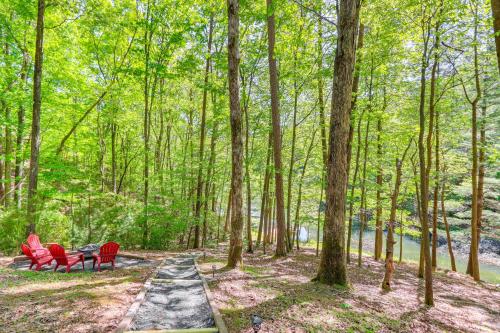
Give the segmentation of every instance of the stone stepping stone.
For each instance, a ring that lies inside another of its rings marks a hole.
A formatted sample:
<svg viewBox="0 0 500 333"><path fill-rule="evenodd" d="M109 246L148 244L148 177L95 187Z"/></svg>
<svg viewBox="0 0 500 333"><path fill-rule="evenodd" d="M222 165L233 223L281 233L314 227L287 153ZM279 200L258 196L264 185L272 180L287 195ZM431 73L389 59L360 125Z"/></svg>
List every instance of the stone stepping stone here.
<svg viewBox="0 0 500 333"><path fill-rule="evenodd" d="M144 302L140 306L130 327L130 331L145 330L174 329L207 328L214 327L215 323L212 312L205 294L205 291L201 280L167 280L163 281L153 280L145 296Z"/></svg>
<svg viewBox="0 0 500 333"><path fill-rule="evenodd" d="M193 266L162 266L158 271L154 279L177 279L196 280L200 280L200 277L195 267Z"/></svg>

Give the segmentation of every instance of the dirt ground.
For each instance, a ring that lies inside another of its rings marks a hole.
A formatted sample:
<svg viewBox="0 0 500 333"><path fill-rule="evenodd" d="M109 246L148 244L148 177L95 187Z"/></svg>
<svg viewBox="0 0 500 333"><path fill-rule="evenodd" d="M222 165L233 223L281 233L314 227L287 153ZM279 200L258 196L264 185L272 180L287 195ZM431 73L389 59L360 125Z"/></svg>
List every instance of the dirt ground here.
<svg viewBox="0 0 500 333"><path fill-rule="evenodd" d="M253 332L250 325L250 314L259 314L264 320L261 332L496 332L500 332L500 287L485 283L476 283L466 276L458 273L439 271L434 274L435 307L428 308L423 305L423 280L416 278L416 265L408 264L397 265L393 283L393 291L386 293L381 291L380 286L383 275L383 263L364 256L363 267L358 267L355 260L349 266L350 288L325 286L311 281L317 269L318 260L312 250L303 250L278 260L259 251L254 254L245 254L242 270L228 271L224 269L227 251L222 245L218 250L206 250L206 258L200 257L201 268L210 285L215 301L231 333L242 332ZM8 268L13 258L0 257L0 332L111 332L119 323L155 266L126 268L113 271L61 273L21 271ZM158 260L172 254L164 252L142 252L138 254L153 260ZM216 277L212 277L214 265Z"/></svg>
<svg viewBox="0 0 500 333"><path fill-rule="evenodd" d="M362 268L353 259L348 269L350 282L349 288L331 287L311 282L317 269L318 259L311 250L304 250L281 259L275 259L260 252L253 254L245 254L243 270L225 271L226 248L222 248L218 251L207 252L206 260L200 260L202 270L207 278L215 299L230 332L253 332L250 325L250 316L255 313L265 319L260 332L475 332L500 332L500 287L490 284L476 282L464 275L452 272L437 271L434 275L434 293L435 307L429 308L423 305L424 281L416 277L417 267L411 264L397 265L393 283L393 291L383 293L380 287L383 276L384 264L364 256ZM216 277L212 277L214 264Z"/></svg>
<svg viewBox="0 0 500 333"><path fill-rule="evenodd" d="M40 272L15 270L7 266L12 263L12 257L0 257L0 332L110 332L118 325L139 292L145 281L161 258L165 258L165 253L143 252L137 254L153 261L152 265L123 268L98 272L74 272L68 273L45 271Z"/></svg>

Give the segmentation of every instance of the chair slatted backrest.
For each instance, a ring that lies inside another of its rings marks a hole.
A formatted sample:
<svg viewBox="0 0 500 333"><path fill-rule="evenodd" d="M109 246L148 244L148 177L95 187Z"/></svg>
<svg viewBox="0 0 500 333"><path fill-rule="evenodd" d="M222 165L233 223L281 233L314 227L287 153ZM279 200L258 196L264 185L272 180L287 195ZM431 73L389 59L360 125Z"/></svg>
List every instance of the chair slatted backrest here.
<svg viewBox="0 0 500 333"><path fill-rule="evenodd" d="M57 264L62 265L67 265L67 257L65 251L65 250L61 245L57 244L51 244L49 248L49 250L53 258L56 260Z"/></svg>
<svg viewBox="0 0 500 333"><path fill-rule="evenodd" d="M34 257L33 253L32 253L30 248L25 244L23 243L21 246L22 252L28 257L32 259L34 258Z"/></svg>
<svg viewBox="0 0 500 333"><path fill-rule="evenodd" d="M34 234L30 234L27 239L27 243L28 242L30 248L34 250L39 250L44 249L41 243L38 235Z"/></svg>
<svg viewBox="0 0 500 333"><path fill-rule="evenodd" d="M103 244L100 248L99 254L101 258L102 262L106 262L110 261L115 258L120 246L118 243L114 242L110 242Z"/></svg>

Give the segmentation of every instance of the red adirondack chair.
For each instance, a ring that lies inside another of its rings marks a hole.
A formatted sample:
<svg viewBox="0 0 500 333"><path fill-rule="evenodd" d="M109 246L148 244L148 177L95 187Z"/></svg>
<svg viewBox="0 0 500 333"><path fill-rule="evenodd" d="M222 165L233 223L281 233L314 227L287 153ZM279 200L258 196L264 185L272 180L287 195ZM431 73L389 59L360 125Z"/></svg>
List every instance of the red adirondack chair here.
<svg viewBox="0 0 500 333"><path fill-rule="evenodd" d="M50 254L42 256L38 256L34 253L32 251L27 245L23 243L21 246L21 248L24 254L31 260L31 264L29 268L31 270L34 264L35 265L36 265L35 271L39 271L43 265L51 265L53 258Z"/></svg>
<svg viewBox="0 0 500 333"><path fill-rule="evenodd" d="M114 242L109 242L104 244L100 247L99 254L94 254L93 257L93 268L95 268L95 264L97 261L98 267L98 271L100 271L100 267L101 263L107 263L111 262L112 263L112 267L114 270L115 264L115 258L119 249L120 245L118 243Z"/></svg>
<svg viewBox="0 0 500 333"><path fill-rule="evenodd" d="M41 256L50 255L50 253L48 249L43 247L38 236L39 235L33 234L32 233L28 236L27 241L29 247L35 254L37 256Z"/></svg>
<svg viewBox="0 0 500 333"><path fill-rule="evenodd" d="M68 273L71 267L80 262L82 263L82 269L84 269L84 257L82 254L74 255L68 255L65 250L61 245L57 244L53 244L49 246L49 250L52 256L56 260L56 265L54 269L54 273L60 264L66 267L66 272Z"/></svg>

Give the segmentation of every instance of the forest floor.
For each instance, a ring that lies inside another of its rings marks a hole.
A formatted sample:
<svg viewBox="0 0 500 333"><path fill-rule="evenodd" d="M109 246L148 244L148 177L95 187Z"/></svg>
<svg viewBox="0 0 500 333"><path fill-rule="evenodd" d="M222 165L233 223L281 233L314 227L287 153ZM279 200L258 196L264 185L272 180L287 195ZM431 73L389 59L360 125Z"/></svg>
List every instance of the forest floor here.
<svg viewBox="0 0 500 333"><path fill-rule="evenodd" d="M54 273L50 270L36 272L23 270L11 269L13 257L0 257L0 332L111 332L119 323L128 310L144 283L158 263L166 256L166 252L133 252L152 261L151 265L138 266L93 272L89 271L81 272L73 271L67 274L60 272Z"/></svg>
<svg viewBox="0 0 500 333"><path fill-rule="evenodd" d="M220 310L230 332L252 332L250 325L250 314L257 314L264 318L262 332L500 332L500 287L486 283L476 283L463 274L438 270L434 275L435 308L428 308L423 305L423 280L416 278L416 265L404 263L396 266L393 291L384 294L380 288L384 268L383 263L364 256L362 267L358 267L355 259L349 266L350 288L333 287L311 282L317 269L318 261L313 250L301 250L284 258L276 259L259 251L253 254L244 254L243 269L230 271L224 269L227 254L225 245L216 249L206 249L206 258L199 257L200 267L208 281L216 304ZM8 267L12 262L12 257L0 257L0 332L111 332L118 325L156 265L131 267L112 271L92 272L53 273L49 271L36 272L17 270ZM161 252L135 252L157 263L173 253ZM215 264L216 270L212 278L212 268Z"/></svg>
<svg viewBox="0 0 500 333"><path fill-rule="evenodd" d="M429 308L423 305L424 281L416 277L417 265L404 263L396 265L392 292L382 292L380 287L384 272L384 264L365 255L362 267L357 267L357 259L353 256L348 268L350 284L348 288L326 286L311 281L317 271L318 259L312 249L301 250L284 258L276 259L259 251L253 254L245 254L242 270L226 271L224 267L227 254L225 246L217 250L207 251L206 260L199 259L201 269L207 279L212 293L230 332L252 332L250 325L250 314L257 314L265 320L261 332L474 332L500 332L500 287L486 283L477 283L463 274L438 270L434 275L434 293L435 307ZM216 277L212 278L214 264Z"/></svg>

